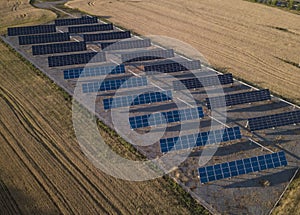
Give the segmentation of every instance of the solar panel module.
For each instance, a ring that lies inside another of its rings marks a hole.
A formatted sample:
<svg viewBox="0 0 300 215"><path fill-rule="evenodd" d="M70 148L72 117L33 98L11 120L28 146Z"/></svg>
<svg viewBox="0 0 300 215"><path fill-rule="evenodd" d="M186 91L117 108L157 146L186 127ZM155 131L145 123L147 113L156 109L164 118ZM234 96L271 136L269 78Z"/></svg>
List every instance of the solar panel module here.
<svg viewBox="0 0 300 215"><path fill-rule="evenodd" d="M89 34L85 34L83 35L84 41L90 41L88 42L95 41L111 40L124 39L132 37L130 31L126 31L122 32L111 32L105 33Z"/></svg>
<svg viewBox="0 0 300 215"><path fill-rule="evenodd" d="M83 51L87 50L85 42L70 42L66 43L59 43L43 45L36 45L32 46L32 54L35 55L40 55L51 54L68 52L72 52Z"/></svg>
<svg viewBox="0 0 300 215"><path fill-rule="evenodd" d="M144 71L148 74L167 73L168 73L183 71L201 69L201 64L199 60L187 61L177 62L168 60L165 62L157 62L148 64L145 66L144 67Z"/></svg>
<svg viewBox="0 0 300 215"><path fill-rule="evenodd" d="M217 108L227 106L231 106L248 103L263 101L272 99L270 93L268 89L263 89L265 90L261 90L248 92L236 94L231 94L223 96L208 98L206 98L206 101L208 109L215 108ZM225 98L225 102L224 104L224 100Z"/></svg>
<svg viewBox="0 0 300 215"><path fill-rule="evenodd" d="M8 36L17 36L22 35L39 34L48 33L52 33L56 32L56 26L54 25L35 25L37 26L32 26L18 27L8 28Z"/></svg>
<svg viewBox="0 0 300 215"><path fill-rule="evenodd" d="M138 51L126 53L121 54L122 63L123 62L127 62L146 61L158 59L165 59L174 57L174 52L172 49L166 50L159 49L155 49L155 50Z"/></svg>
<svg viewBox="0 0 300 215"><path fill-rule="evenodd" d="M82 33L89 32L106 31L113 30L113 24L98 24L96 25L90 25L76 26L68 27L68 32L71 33Z"/></svg>
<svg viewBox="0 0 300 215"><path fill-rule="evenodd" d="M26 45L44 43L48 43L57 42L68 41L70 40L70 36L69 33L54 33L52 34L45 34L25 36L20 36L18 37L19 41L19 45Z"/></svg>
<svg viewBox="0 0 300 215"><path fill-rule="evenodd" d="M60 19L56 19L55 21L55 25L58 26L63 26L74 25L89 24L98 23L98 18L96 17L84 16L80 18L76 18Z"/></svg>
<svg viewBox="0 0 300 215"><path fill-rule="evenodd" d="M254 172L263 171L263 170L275 168L283 166L287 166L287 162L284 151L280 151L280 152L269 154L254 157L218 164L211 166L202 167L198 169L199 174L201 183L206 183L227 178L235 177L235 176L247 174Z"/></svg>
<svg viewBox="0 0 300 215"><path fill-rule="evenodd" d="M106 42L99 44L101 45L101 49L105 51L119 50L132 49L139 48L143 48L150 47L151 45L151 40L149 39L144 39L142 40L132 40L126 41L110 42Z"/></svg>
<svg viewBox="0 0 300 215"><path fill-rule="evenodd" d="M54 67L70 65L82 64L93 63L102 62L106 61L106 58L105 53L101 52L87 52L89 53L85 53L66 55L52 56L48 57L48 61L49 67Z"/></svg>
<svg viewBox="0 0 300 215"><path fill-rule="evenodd" d="M265 116L248 119L248 124L251 131L261 130L270 128L283 126L298 123L300 123L300 111L291 111L293 112L288 112L272 115Z"/></svg>

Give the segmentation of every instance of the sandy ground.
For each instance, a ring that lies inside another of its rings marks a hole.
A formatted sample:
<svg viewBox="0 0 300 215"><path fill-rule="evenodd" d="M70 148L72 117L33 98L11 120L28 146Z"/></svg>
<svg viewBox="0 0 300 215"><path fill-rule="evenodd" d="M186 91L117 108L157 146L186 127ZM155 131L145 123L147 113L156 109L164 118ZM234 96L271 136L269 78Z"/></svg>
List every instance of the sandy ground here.
<svg viewBox="0 0 300 215"><path fill-rule="evenodd" d="M133 1L101 0L97 1L81 0L75 0L67 3L68 6L107 18L113 22L143 35L164 35L181 40L190 44L201 52L214 67L226 68L235 75L265 88L269 88L275 93L300 103L299 91L300 69L277 58L300 63L300 29L299 16L282 10L240 0L230 0L226 1L214 0L209 1L201 0L193 0L189 1L179 0L168 1L164 0ZM286 31L276 29L276 27L287 29Z"/></svg>

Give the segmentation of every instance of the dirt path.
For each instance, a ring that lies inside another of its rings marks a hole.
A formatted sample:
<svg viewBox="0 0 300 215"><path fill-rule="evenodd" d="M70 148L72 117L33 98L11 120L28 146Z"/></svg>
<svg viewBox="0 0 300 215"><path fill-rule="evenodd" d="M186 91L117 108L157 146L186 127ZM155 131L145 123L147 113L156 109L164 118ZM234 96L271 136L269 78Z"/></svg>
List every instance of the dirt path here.
<svg viewBox="0 0 300 215"><path fill-rule="evenodd" d="M300 69L283 61L279 59L300 63L300 29L299 16L278 9L240 0L218 1L220 0L204 1L195 0L189 1L179 0L169 1L165 0L135 1L124 1L108 0L96 1L91 5L87 0L75 0L67 3L68 6L105 17L110 17L109 20L143 35L164 35L178 39L188 43L199 50L209 61L214 67L226 68L235 75L263 87L269 88L276 93L300 103L299 95Z"/></svg>

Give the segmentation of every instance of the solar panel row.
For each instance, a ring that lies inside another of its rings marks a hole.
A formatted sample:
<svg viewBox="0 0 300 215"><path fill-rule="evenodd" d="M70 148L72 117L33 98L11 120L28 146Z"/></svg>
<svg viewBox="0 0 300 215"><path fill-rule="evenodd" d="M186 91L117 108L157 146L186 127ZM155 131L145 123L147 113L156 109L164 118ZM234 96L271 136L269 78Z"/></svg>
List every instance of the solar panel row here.
<svg viewBox="0 0 300 215"><path fill-rule="evenodd" d="M76 26L68 27L68 32L71 33L80 33L89 32L106 31L113 30L113 24L99 24L97 25L90 25Z"/></svg>
<svg viewBox="0 0 300 215"><path fill-rule="evenodd" d="M56 32L56 26L54 25L39 25L35 26L31 26L19 27L8 28L8 36L15 36L24 35L35 34L52 33Z"/></svg>
<svg viewBox="0 0 300 215"><path fill-rule="evenodd" d="M222 85L231 84L233 83L233 78L232 74L223 74L225 75L206 76L205 77L193 78L179 80L173 81L173 89L177 91L181 90L190 89L194 89L211 86L216 86L220 84Z"/></svg>
<svg viewBox="0 0 300 215"><path fill-rule="evenodd" d="M180 110L175 110L167 112L161 112L150 114L139 116L130 117L129 120L130 125L132 129L135 129L145 127L154 126L158 125L165 124L182 121L197 119L204 117L204 115L203 111L201 107L197 107L197 108L184 109Z"/></svg>
<svg viewBox="0 0 300 215"><path fill-rule="evenodd" d="M102 65L104 66L91 67L87 67L73 68L65 70L64 71L64 79L72 79L82 77L91 77L104 75L113 74L120 74L125 73L125 66L123 65Z"/></svg>
<svg viewBox="0 0 300 215"><path fill-rule="evenodd" d="M251 131L266 129L270 128L277 127L294 124L296 123L300 123L300 111L291 111L293 112L288 112L272 115L265 116L248 119L249 127Z"/></svg>
<svg viewBox="0 0 300 215"><path fill-rule="evenodd" d="M106 33L88 34L84 34L83 37L85 41L96 41L111 40L124 39L132 37L130 31L125 31L123 32L110 32Z"/></svg>
<svg viewBox="0 0 300 215"><path fill-rule="evenodd" d="M40 44L38 43L48 43L57 42L68 41L70 40L70 36L69 33L54 33L52 34L46 34L36 35L20 36L18 37L19 41L19 45Z"/></svg>
<svg viewBox="0 0 300 215"><path fill-rule="evenodd" d="M87 50L85 42L69 42L67 43L58 43L43 45L36 45L32 46L32 54L35 55L53 54L57 53L72 52L83 51Z"/></svg>
<svg viewBox="0 0 300 215"><path fill-rule="evenodd" d="M171 151L186 149L191 148L208 145L209 144L214 144L241 139L242 137L239 127L234 127L232 128L227 128L220 130L213 130L208 132L204 132L200 133L187 135L178 137L174 137L163 139L160 140L160 145L162 154Z"/></svg>
<svg viewBox="0 0 300 215"><path fill-rule="evenodd" d="M149 39L145 39L141 40L135 40L125 41L111 42L101 43L101 49L106 51L119 50L129 49L142 48L150 47L151 45L151 40Z"/></svg>
<svg viewBox="0 0 300 215"><path fill-rule="evenodd" d="M122 62L131 62L142 61L146 61L158 59L163 59L170 58L174 57L174 52L172 49L166 50L158 49L154 49L156 50L140 51L134 52L122 54L121 56Z"/></svg>
<svg viewBox="0 0 300 215"><path fill-rule="evenodd" d="M127 78L111 80L105 80L101 82L89 82L91 83L82 84L82 89L83 93L90 93L94 92L105 91L116 90L120 88L132 88L141 86L145 86L148 84L147 79L146 77L127 77Z"/></svg>
<svg viewBox="0 0 300 215"><path fill-rule="evenodd" d="M193 60L195 61L191 61L173 62L167 62L169 63L162 62L158 63L154 63L150 65L149 64L144 67L144 71L148 74L165 73L177 72L181 71L192 70L200 69L201 68L201 64L199 60Z"/></svg>
<svg viewBox="0 0 300 215"><path fill-rule="evenodd" d="M87 24L99 23L98 22L98 21L97 17L94 17L84 16L80 18L58 19L55 20L55 25L58 26L76 25Z"/></svg>
<svg viewBox="0 0 300 215"><path fill-rule="evenodd" d="M206 98L207 105L208 109L215 108L217 108L227 106L231 106L248 103L263 101L272 99L270 93L268 89L263 89L265 90L261 90L248 92L236 94L231 94L223 96L208 98ZM224 102L225 99L225 104Z"/></svg>
<svg viewBox="0 0 300 215"><path fill-rule="evenodd" d="M172 99L172 92L170 91L164 91L160 92L151 92L138 95L134 95L119 97L104 99L103 101L104 109L106 110L115 108L132 106L137 105L154 103L173 100Z"/></svg>
<svg viewBox="0 0 300 215"><path fill-rule="evenodd" d="M198 169L199 174L201 183L206 183L222 179L229 178L236 176L265 170L282 166L286 166L288 164L284 152L280 150L280 152L248 158L224 163L206 167L202 167Z"/></svg>
<svg viewBox="0 0 300 215"><path fill-rule="evenodd" d="M52 56L48 57L48 61L49 67L54 67L70 65L82 64L93 63L102 62L106 61L106 58L105 53L101 52L87 52L89 53L85 53L66 55Z"/></svg>

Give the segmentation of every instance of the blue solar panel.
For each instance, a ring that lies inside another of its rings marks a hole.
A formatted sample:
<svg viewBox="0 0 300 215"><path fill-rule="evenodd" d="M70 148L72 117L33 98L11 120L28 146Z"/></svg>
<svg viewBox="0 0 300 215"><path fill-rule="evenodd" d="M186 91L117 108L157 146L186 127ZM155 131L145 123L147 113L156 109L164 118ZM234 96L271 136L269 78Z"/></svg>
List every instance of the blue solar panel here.
<svg viewBox="0 0 300 215"><path fill-rule="evenodd" d="M52 33L56 32L56 26L54 25L39 25L35 26L31 26L19 27L8 28L8 36L13 36L24 35L35 34Z"/></svg>
<svg viewBox="0 0 300 215"><path fill-rule="evenodd" d="M84 41L98 41L109 40L124 39L132 37L130 31L125 31L123 32L111 32L105 33L89 34L85 34L83 35Z"/></svg>
<svg viewBox="0 0 300 215"><path fill-rule="evenodd" d="M69 33L53 33L51 34L42 34L34 35L20 36L18 37L19 43L19 45L26 45L44 43L61 42L70 40L70 36Z"/></svg>
<svg viewBox="0 0 300 215"><path fill-rule="evenodd" d="M163 91L159 92L151 92L138 95L132 95L128 96L111 98L105 99L103 101L104 109L106 110L114 108L125 107L136 105L147 104L160 102L172 100L172 92L170 91Z"/></svg>
<svg viewBox="0 0 300 215"><path fill-rule="evenodd" d="M121 65L107 65L91 67L87 67L73 68L65 70L64 71L64 79L72 79L82 77L92 77L104 75L113 74L124 74L125 72L125 67L122 63Z"/></svg>
<svg viewBox="0 0 300 215"><path fill-rule="evenodd" d="M69 27L68 30L69 33L76 33L91 32L102 31L106 31L113 30L113 25L111 24L98 24L96 25L91 25L75 26Z"/></svg>
<svg viewBox="0 0 300 215"><path fill-rule="evenodd" d="M125 41L111 42L107 42L101 43L101 49L106 51L117 50L132 49L139 48L143 48L150 47L151 45L151 40L149 39L145 39L141 40L133 40Z"/></svg>
<svg viewBox="0 0 300 215"><path fill-rule="evenodd" d="M173 89L177 91L180 90L190 89L194 89L211 86L216 86L220 84L223 85L230 84L234 83L232 74L229 73L229 74L210 76L200 77L199 79L197 78L185 79L173 81Z"/></svg>
<svg viewBox="0 0 300 215"><path fill-rule="evenodd" d="M270 93L268 89L264 89L266 90L261 90L248 92L236 94L231 94L223 96L208 98L206 98L207 105L208 109L215 108L217 108L227 106L231 106L248 103L263 101L272 99ZM225 104L224 102L225 99Z"/></svg>
<svg viewBox="0 0 300 215"><path fill-rule="evenodd" d="M85 42L69 42L65 43L58 43L42 45L36 45L32 46L32 54L35 55L53 54L57 53L72 52L84 51L86 50L86 46Z"/></svg>
<svg viewBox="0 0 300 215"><path fill-rule="evenodd" d="M144 71L148 74L165 73L169 73L183 71L200 69L201 68L201 64L199 60L189 61L175 62L170 60L166 60L168 61L157 62L145 65L144 67Z"/></svg>
<svg viewBox="0 0 300 215"><path fill-rule="evenodd" d="M175 110L167 112L162 112L151 114L153 115L150 114L139 116L130 117L129 120L130 125L132 129L140 128L145 127L154 126L162 124L184 121L196 119L204 117L204 115L203 111L201 107L196 107L198 108L194 108L179 110Z"/></svg>
<svg viewBox="0 0 300 215"><path fill-rule="evenodd" d="M291 111L293 112L288 112L272 115L265 116L248 119L249 125L250 130L252 131L266 129L270 128L283 126L298 123L300 123L300 111Z"/></svg>
<svg viewBox="0 0 300 215"><path fill-rule="evenodd" d="M239 127L235 127L231 128L227 128L220 130L212 130L212 131L193 134L178 137L174 137L163 139L160 140L160 144L161 150L162 153L166 153L170 151L177 150L185 149L202 146L213 144L241 139L242 137Z"/></svg>
<svg viewBox="0 0 300 215"><path fill-rule="evenodd" d="M213 181L219 180L245 174L249 174L249 173L261 171L282 166L287 166L287 162L284 151L279 152L265 155L233 161L215 165L211 166L202 167L198 169L199 174L201 183L207 183Z"/></svg>
<svg viewBox="0 0 300 215"><path fill-rule="evenodd" d="M148 50L138 51L126 53L121 54L122 63L123 62L129 62L146 61L160 59L165 59L174 57L174 52L172 49L168 50L159 49L156 49L152 50Z"/></svg>
<svg viewBox="0 0 300 215"><path fill-rule="evenodd" d="M147 78L145 77L130 77L126 78L120 79L101 81L103 82L93 82L82 84L82 87L83 93L90 93L94 92L105 91L116 90L120 88L132 88L141 86L145 86L149 83L147 83Z"/></svg>
<svg viewBox="0 0 300 215"><path fill-rule="evenodd" d="M89 24L98 23L98 19L97 17L83 16L80 18L76 18L60 19L56 19L55 21L55 25L58 26L74 25Z"/></svg>

